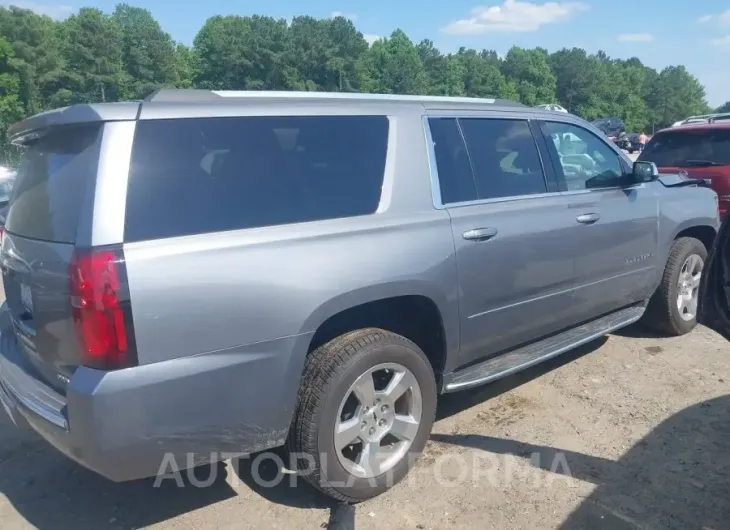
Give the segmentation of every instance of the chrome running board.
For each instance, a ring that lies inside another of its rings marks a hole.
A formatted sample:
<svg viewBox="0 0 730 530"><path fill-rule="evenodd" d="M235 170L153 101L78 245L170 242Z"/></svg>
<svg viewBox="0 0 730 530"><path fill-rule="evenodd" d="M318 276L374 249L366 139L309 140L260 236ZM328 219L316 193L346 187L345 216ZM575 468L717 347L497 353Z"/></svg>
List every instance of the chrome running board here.
<svg viewBox="0 0 730 530"><path fill-rule="evenodd" d="M470 388L494 381L528 368L559 355L611 332L631 324L639 320L645 311L644 304L640 306L633 306L623 309L550 337L487 360L478 364L465 368L454 373L451 381L446 384L443 391L447 393Z"/></svg>

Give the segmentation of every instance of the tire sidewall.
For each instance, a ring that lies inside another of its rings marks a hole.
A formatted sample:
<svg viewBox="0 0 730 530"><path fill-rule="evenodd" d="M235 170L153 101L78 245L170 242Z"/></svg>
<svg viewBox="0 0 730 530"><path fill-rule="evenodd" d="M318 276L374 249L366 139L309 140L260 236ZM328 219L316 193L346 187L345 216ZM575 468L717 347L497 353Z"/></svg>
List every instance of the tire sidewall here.
<svg viewBox="0 0 730 530"><path fill-rule="evenodd" d="M703 268L702 275L705 273L704 266L707 262L707 251L702 243L697 240L691 239L687 243L682 251L678 256L677 265L671 273L671 277L668 292L668 298L667 302L669 307L671 323L681 334L686 334L693 330L697 323L697 314L690 320L684 320L681 316L677 306L678 286L679 275L687 259L692 255L698 255L703 261Z"/></svg>
<svg viewBox="0 0 730 530"><path fill-rule="evenodd" d="M317 431L317 443L322 471L322 479L328 486L348 497L358 500L364 500L383 493L405 477L413 462L422 451L429 437L434 419L436 406L436 387L432 369L424 354L414 346L410 347L386 339L354 359L340 377L332 386L332 391L322 411ZM382 363L397 363L410 370L419 384L422 398L422 413L419 430L408 452L401 461L386 473L372 478L358 478L351 475L340 463L334 443L334 427L341 403L350 387L361 375L371 368Z"/></svg>

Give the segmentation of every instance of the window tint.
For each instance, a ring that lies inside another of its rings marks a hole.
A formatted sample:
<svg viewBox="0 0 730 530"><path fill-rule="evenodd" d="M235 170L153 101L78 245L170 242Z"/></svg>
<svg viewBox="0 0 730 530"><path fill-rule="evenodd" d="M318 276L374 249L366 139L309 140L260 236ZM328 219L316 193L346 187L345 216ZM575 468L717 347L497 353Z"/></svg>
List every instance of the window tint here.
<svg viewBox="0 0 730 530"><path fill-rule="evenodd" d="M10 232L25 237L56 242L75 243L78 222L87 183L95 177L98 164L100 124L80 126L65 126L54 129L27 146L23 159L18 169L12 202L7 215L6 229Z"/></svg>
<svg viewBox="0 0 730 530"><path fill-rule="evenodd" d="M547 193L546 182L536 145L527 121L522 120L474 119L459 119L468 148L469 155L473 165L478 194L481 199Z"/></svg>
<svg viewBox="0 0 730 530"><path fill-rule="evenodd" d="M388 119L384 116L301 116L287 117L216 118L138 121L132 156L126 208L125 241L134 241L363 215L375 212L379 203L383 181L388 133Z"/></svg>
<svg viewBox="0 0 730 530"><path fill-rule="evenodd" d="M437 166L440 190L443 204L470 201L478 199L475 183L468 154L460 133L455 118L436 118L429 120Z"/></svg>
<svg viewBox="0 0 730 530"><path fill-rule="evenodd" d="M621 163L618 156L614 150L602 140L587 130L571 124L552 122L545 122L542 129L557 152L557 157L559 162L558 177L563 177L567 190L577 190L616 186L620 184L623 174Z"/></svg>
<svg viewBox="0 0 730 530"><path fill-rule="evenodd" d="M652 162L661 167L687 167L691 166L700 167L718 165L730 165L730 129L704 129L686 130L681 130L663 132L654 136L640 156L639 160Z"/></svg>

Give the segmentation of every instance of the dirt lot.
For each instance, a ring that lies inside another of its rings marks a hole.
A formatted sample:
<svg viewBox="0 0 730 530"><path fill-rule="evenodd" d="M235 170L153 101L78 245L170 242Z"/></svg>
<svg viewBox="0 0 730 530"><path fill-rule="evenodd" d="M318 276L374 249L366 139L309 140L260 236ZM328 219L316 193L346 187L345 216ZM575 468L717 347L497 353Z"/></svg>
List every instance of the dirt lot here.
<svg viewBox="0 0 730 530"><path fill-rule="evenodd" d="M210 488L176 487L172 480L155 489L151 481L114 485L68 461L31 433L18 430L0 413L0 527L4 530L35 527L43 529L243 529L247 528L414 529L472 528L521 529L627 529L631 528L730 529L730 344L705 328L679 339L657 339L638 327L605 338L547 364L483 389L446 396L442 401L432 440L408 481L379 498L354 507L332 504L305 485L289 487L289 475L275 488L258 487L252 479L257 469L264 480L277 478L270 460L258 469L248 460L227 467Z"/></svg>

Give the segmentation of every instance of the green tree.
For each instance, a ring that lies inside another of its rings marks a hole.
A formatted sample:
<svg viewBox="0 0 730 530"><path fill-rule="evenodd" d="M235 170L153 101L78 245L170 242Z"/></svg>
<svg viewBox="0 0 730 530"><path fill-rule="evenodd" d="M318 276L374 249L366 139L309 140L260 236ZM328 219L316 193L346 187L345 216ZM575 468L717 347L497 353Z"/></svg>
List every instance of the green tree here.
<svg viewBox="0 0 730 530"><path fill-rule="evenodd" d="M61 51L61 41L58 24L48 17L39 15L31 11L11 6L7 9L0 6L0 33L12 47L19 79L18 97L26 115L30 115L46 109L54 100L54 96L67 85L68 75Z"/></svg>
<svg viewBox="0 0 730 530"><path fill-rule="evenodd" d="M69 69L73 72L69 80L72 91L71 103L117 101L124 92L128 79L123 70L123 33L118 21L95 8L82 8L78 14L72 16L61 24L64 37L64 51Z"/></svg>
<svg viewBox="0 0 730 530"><path fill-rule="evenodd" d="M647 96L647 103L650 110L651 121L659 127L664 127L688 116L702 114L709 112L709 108L705 96L705 89L697 79L688 72L684 66L670 66L661 71L654 82Z"/></svg>
<svg viewBox="0 0 730 530"><path fill-rule="evenodd" d="M429 40L424 40L416 47L427 77L427 90L429 94L452 96L463 96L465 92L465 83L466 71L464 63L457 57L453 55L444 55L435 47L433 42Z"/></svg>
<svg viewBox="0 0 730 530"><path fill-rule="evenodd" d="M297 72L289 66L287 54L291 50L289 29L285 20L255 15L251 17L229 16L217 16L208 19L194 40L194 47L199 59L200 66L196 83L201 88L243 90L279 89L291 87L297 81Z"/></svg>
<svg viewBox="0 0 730 530"><path fill-rule="evenodd" d="M162 87L172 87L178 85L180 81L177 68L175 44L169 34L165 33L161 27L148 10L123 3L117 5L112 17L121 29L123 46L122 50L124 69L129 79L124 96L131 99L141 99L151 92Z"/></svg>
<svg viewBox="0 0 730 530"><path fill-rule="evenodd" d="M557 101L571 112L582 115L588 119L594 119L601 116L604 111L601 107L602 101L598 95L603 78L602 64L597 57L588 55L585 50L578 48L560 50L550 55L550 66L556 78L556 91Z"/></svg>
<svg viewBox="0 0 730 530"><path fill-rule="evenodd" d="M180 43L176 43L175 48L175 64L177 79L177 86L180 88L189 88L193 87L194 81L198 74L199 64L197 55L192 49L185 45Z"/></svg>
<svg viewBox="0 0 730 530"><path fill-rule="evenodd" d="M532 106L544 103L553 103L556 99L556 78L550 68L548 52L540 48L530 50L517 47L512 47L507 54L501 68L502 72L507 79L515 83L520 100L524 104Z"/></svg>
<svg viewBox="0 0 730 530"><path fill-rule="evenodd" d="M464 65L464 75L465 95L472 97L480 97L484 98L495 97L518 100L519 96L516 85L506 79L500 70L500 61L495 52L487 51L478 52L473 49L460 48L455 57Z"/></svg>
<svg viewBox="0 0 730 530"><path fill-rule="evenodd" d="M290 35L290 48L287 54L289 65L288 73L295 73L296 79L289 81L289 87L304 90L351 91L360 90L360 78L358 72L358 61L368 50L367 42L357 30L351 20L341 17L330 19L317 19L307 16L294 18L289 29Z"/></svg>
<svg viewBox="0 0 730 530"><path fill-rule="evenodd" d="M638 58L617 61L603 51L592 54L578 48L560 50L550 55L544 49L511 48L504 60L493 50L460 49L457 53L444 54L428 38L415 45L401 29L369 46L351 20L341 17L322 19L302 15L290 21L262 16L214 16L204 22L191 47L173 41L148 10L123 3L110 15L96 9L85 8L61 23L26 9L0 7L0 156L7 158L6 132L9 124L22 117L69 104L141 98L161 86L210 89L324 90L508 98L530 105L558 102L576 114L590 120L607 116L619 116L630 130L650 131L691 115L709 111L703 86L682 66L671 66L659 72L642 64ZM730 101L717 110L730 111Z"/></svg>
<svg viewBox="0 0 730 530"><path fill-rule="evenodd" d="M723 113L730 112L730 101L728 101L716 109L716 112L721 113Z"/></svg>
<svg viewBox="0 0 730 530"><path fill-rule="evenodd" d="M7 133L9 126L23 117L24 109L19 97L19 92L21 83L20 76L20 62L15 56L11 45L5 38L0 36L0 163L6 165L13 162L13 153L7 144Z"/></svg>
<svg viewBox="0 0 730 530"><path fill-rule="evenodd" d="M381 93L420 94L428 93L428 80L423 63L416 47L403 31L399 29L393 32L389 38L376 41L370 48L370 57L374 91Z"/></svg>

